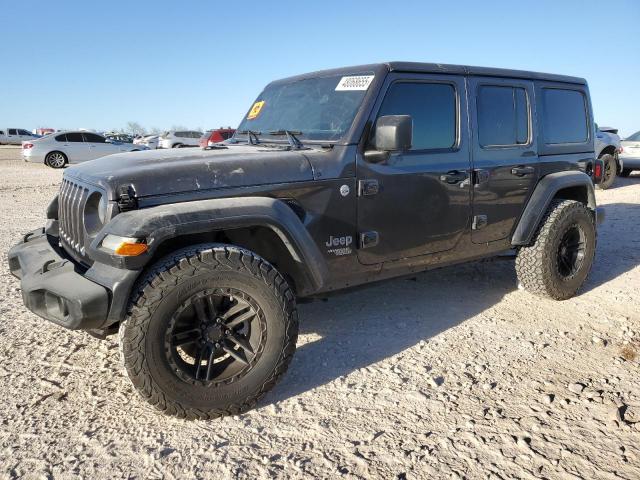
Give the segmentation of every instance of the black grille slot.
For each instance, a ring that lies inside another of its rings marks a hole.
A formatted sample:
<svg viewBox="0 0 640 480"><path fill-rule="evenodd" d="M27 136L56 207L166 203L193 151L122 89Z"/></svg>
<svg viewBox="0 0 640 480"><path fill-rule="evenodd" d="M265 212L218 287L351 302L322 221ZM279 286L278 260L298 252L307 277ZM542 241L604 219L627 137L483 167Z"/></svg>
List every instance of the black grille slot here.
<svg viewBox="0 0 640 480"><path fill-rule="evenodd" d="M77 184L66 179L63 179L59 195L59 209L58 213L59 225L59 234L61 243L65 246L81 256L85 256L84 234L85 230L84 225L84 207L89 195L89 190L81 185Z"/></svg>

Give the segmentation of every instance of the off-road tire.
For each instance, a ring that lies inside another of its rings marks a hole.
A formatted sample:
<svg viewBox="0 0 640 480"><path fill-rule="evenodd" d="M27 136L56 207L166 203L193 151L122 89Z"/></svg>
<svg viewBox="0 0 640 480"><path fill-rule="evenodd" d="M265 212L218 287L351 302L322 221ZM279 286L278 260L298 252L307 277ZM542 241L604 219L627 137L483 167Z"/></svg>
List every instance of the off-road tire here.
<svg viewBox="0 0 640 480"><path fill-rule="evenodd" d="M627 177L631 174L632 170L633 169L623 168L621 172L618 174L622 177Z"/></svg>
<svg viewBox="0 0 640 480"><path fill-rule="evenodd" d="M253 407L261 396L271 389L286 371L294 353L298 331L298 320L294 294L282 275L269 263L254 253L238 247L220 244L205 244L176 251L160 260L147 271L132 293L127 316L119 329L119 341L122 360L127 373L135 388L145 400L166 414L186 419L209 419L241 413ZM263 316L265 343L260 357L244 376L228 384L200 385L186 382L170 366L162 339L170 318L182 302L199 291L219 287L228 287L245 292L253 298Z"/></svg>
<svg viewBox="0 0 640 480"><path fill-rule="evenodd" d="M603 171L602 175L603 177L601 183L596 185L598 189L605 190L610 188L613 184L615 182L617 170L617 164L614 156L610 154L605 154L600 157L603 163Z"/></svg>
<svg viewBox="0 0 640 480"><path fill-rule="evenodd" d="M543 218L534 238L534 242L529 246L521 247L517 255L515 265L519 283L528 291L539 296L559 300L563 300L573 297L581 287L586 279L592 265L595 252L596 240L596 233L593 215L583 203L572 200L554 200L548 209ZM566 235L575 228L584 233L584 252L580 266L574 274L567 276L562 275L559 257L561 244Z"/></svg>

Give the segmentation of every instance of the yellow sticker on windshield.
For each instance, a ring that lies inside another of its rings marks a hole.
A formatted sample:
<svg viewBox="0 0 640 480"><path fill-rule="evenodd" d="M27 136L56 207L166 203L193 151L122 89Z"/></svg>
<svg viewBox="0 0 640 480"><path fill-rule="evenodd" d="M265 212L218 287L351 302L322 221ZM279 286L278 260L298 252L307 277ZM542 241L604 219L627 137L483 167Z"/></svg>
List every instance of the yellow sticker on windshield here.
<svg viewBox="0 0 640 480"><path fill-rule="evenodd" d="M260 113L265 103L265 101L257 101L259 102L255 102L248 115L247 118L249 120L255 119Z"/></svg>

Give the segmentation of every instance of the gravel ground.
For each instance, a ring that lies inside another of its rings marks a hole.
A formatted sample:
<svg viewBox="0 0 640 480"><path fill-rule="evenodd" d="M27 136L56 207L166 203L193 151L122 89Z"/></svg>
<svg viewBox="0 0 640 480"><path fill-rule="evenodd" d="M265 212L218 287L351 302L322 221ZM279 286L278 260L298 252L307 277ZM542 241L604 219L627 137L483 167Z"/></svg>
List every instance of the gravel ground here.
<svg viewBox="0 0 640 480"><path fill-rule="evenodd" d="M423 274L412 280L399 280L299 307L302 322L297 354L286 377L251 413L216 421L190 422L165 417L146 405L135 393L121 369L116 340L99 341L81 332L69 332L41 320L23 307L17 280L9 275L5 254L22 233L43 225L43 211L61 182L61 172L20 161L17 148L0 147L0 201L4 208L0 226L0 478L268 478L272 477L369 478L532 478L639 479L640 470L640 176L618 179L614 189L597 193L598 202L607 207L607 220L600 230L596 264L585 288L578 297L561 303L539 299L517 289L513 260L480 262Z"/></svg>

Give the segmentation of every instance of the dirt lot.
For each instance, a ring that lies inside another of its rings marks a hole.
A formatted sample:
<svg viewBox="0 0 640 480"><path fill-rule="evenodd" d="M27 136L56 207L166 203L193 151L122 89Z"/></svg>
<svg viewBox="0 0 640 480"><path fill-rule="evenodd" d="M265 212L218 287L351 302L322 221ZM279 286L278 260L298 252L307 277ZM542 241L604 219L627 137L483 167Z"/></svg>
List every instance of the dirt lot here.
<svg viewBox="0 0 640 480"><path fill-rule="evenodd" d="M640 176L618 180L614 188L597 194L609 217L600 230L596 264L585 289L577 298L563 302L544 301L516 288L513 260L484 262L422 274L414 280L398 280L317 303L300 305L301 331L297 353L286 377L254 410L244 415L210 422L186 422L162 416L137 397L121 369L116 340L99 341L83 333L66 331L39 319L23 308L18 281L9 275L5 253L21 234L43 224L43 211L58 187L62 172L20 161L17 148L0 147L0 201L3 207L0 234L0 478L267 478L271 477L420 478L531 478L640 479Z"/></svg>

